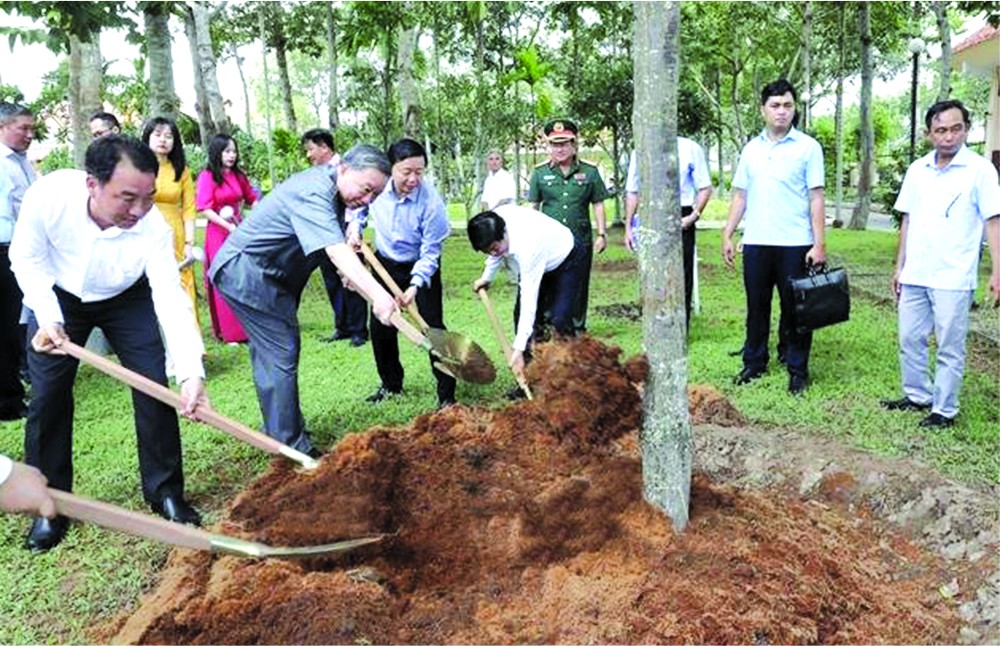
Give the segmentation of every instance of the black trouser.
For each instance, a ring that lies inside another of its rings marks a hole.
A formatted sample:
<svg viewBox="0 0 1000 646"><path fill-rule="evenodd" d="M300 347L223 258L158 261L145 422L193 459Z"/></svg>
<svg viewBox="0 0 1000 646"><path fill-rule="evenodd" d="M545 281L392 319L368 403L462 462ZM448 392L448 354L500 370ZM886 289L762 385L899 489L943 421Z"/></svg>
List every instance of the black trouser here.
<svg viewBox="0 0 1000 646"><path fill-rule="evenodd" d="M539 289L537 306L533 333L528 347L529 351L533 341L541 332L545 324L546 312L550 312L552 325L558 333L564 336L575 336L577 332L574 322L573 314L585 262L589 261L586 245L574 237L574 246L570 253L559 266L547 272L543 275ZM521 299L520 285L516 297L514 309L514 326L516 335L520 315ZM530 358L530 352L525 351L526 360Z"/></svg>
<svg viewBox="0 0 1000 646"><path fill-rule="evenodd" d="M363 296L350 289L345 288L342 280L335 266L325 253L321 256L320 267L328 297L334 316L334 328L340 337L368 337L367 322L367 305Z"/></svg>
<svg viewBox="0 0 1000 646"><path fill-rule="evenodd" d="M690 320L692 308L692 300L696 241L695 236L695 225L693 224L686 229L682 229L682 241L684 276L686 323L686 328L690 330ZM693 207L686 206L681 209L682 218L693 213Z"/></svg>
<svg viewBox="0 0 1000 646"><path fill-rule="evenodd" d="M383 387L392 392L402 391L404 371L399 359L398 332L395 327L383 325L373 313L370 322L371 341L377 368ZM421 315L430 327L445 329L443 316L441 272L440 266L433 276L430 285L418 289L415 301ZM405 290L409 285L414 262L396 262L376 252L376 257L385 267L392 278L401 289ZM439 401L454 400L456 380L434 368L433 372L437 382L437 393ZM388 289L376 272L376 280Z"/></svg>
<svg viewBox="0 0 1000 646"><path fill-rule="evenodd" d="M19 323L22 306L22 293L11 270L8 254L9 245L0 245L0 408L13 410L22 406L25 391L20 379L20 373L25 345L25 328Z"/></svg>
<svg viewBox="0 0 1000 646"><path fill-rule="evenodd" d="M71 341L82 346L95 326L101 328L122 365L162 385L167 386L164 350L147 279L142 278L133 286L113 298L97 302L82 303L80 299L58 288L54 288L65 320L64 328ZM72 444L74 403L73 386L79 361L69 356L41 353L28 349L28 363L33 385L25 433L25 462L39 468L54 488L71 492L73 481ZM174 408L133 389L132 396L143 494L148 503L159 502L163 495L182 496L184 487L180 438L177 414ZM33 337L39 326L33 315L29 317L28 334Z"/></svg>
<svg viewBox="0 0 1000 646"><path fill-rule="evenodd" d="M578 238L574 236L576 244L582 246L582 255L579 260L579 285L574 298L573 311L573 321L575 332L579 334L586 332L586 325L589 296L589 288L593 257L593 239L589 233L586 238Z"/></svg>
<svg viewBox="0 0 1000 646"><path fill-rule="evenodd" d="M746 342L743 351L744 368L752 372L764 372L769 360L768 345L770 330L771 307L774 287L778 288L781 309L779 331L784 330L784 338L779 338L779 346L783 343L787 369L790 374L808 377L808 363L813 333L800 334L796 332L794 322L794 300L789 279L800 277L805 270L805 256L811 246L788 247L756 245L743 245L744 281L747 297Z"/></svg>

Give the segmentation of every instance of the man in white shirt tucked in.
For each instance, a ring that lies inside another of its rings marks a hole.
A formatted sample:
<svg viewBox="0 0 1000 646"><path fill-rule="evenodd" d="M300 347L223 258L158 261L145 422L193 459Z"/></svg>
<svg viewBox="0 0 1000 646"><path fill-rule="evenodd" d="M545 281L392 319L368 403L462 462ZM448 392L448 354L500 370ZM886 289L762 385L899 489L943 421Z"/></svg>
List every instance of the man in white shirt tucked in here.
<svg viewBox="0 0 1000 646"><path fill-rule="evenodd" d="M34 116L28 108L14 103L2 102L0 106L0 420L20 419L26 415L24 401L25 391L20 375L24 362L25 330L21 323L22 295L9 265L8 250L24 193L37 176L26 155L34 136Z"/></svg>
<svg viewBox="0 0 1000 646"><path fill-rule="evenodd" d="M473 284L474 291L488 287L504 259L518 279L518 293L514 314L516 329L510 366L515 373L523 376L527 351L543 311L551 307L553 325L558 333L565 336L574 336L573 305L580 284L586 250L568 227L534 209L511 204L478 214L468 222L467 232L473 248L488 255L483 273Z"/></svg>
<svg viewBox="0 0 1000 646"><path fill-rule="evenodd" d="M10 251L11 263L29 310L28 333L32 341L27 360L33 388L26 426L25 462L40 469L54 489L73 490L72 445L73 387L78 361L57 350L66 339L82 345L94 327L101 328L124 366L166 386L164 351L159 326L174 357L177 381L181 384L182 414L192 418L208 404L204 389L203 346L197 331L191 302L182 288L173 251L171 230L152 202L159 162L149 148L134 138L108 136L95 140L86 151L86 171L60 170L41 178L26 192ZM154 511L171 521L199 525L200 515L185 501L180 438L176 410L135 390L133 400L143 495ZM47 550L60 542L68 526L65 517L35 519L25 545L32 550Z"/></svg>
<svg viewBox="0 0 1000 646"><path fill-rule="evenodd" d="M960 101L950 100L934 103L925 114L926 133L935 150L913 162L907 171L894 207L903 213L892 289L898 301L900 358L903 398L880 402L888 410L931 411L918 425L934 429L951 427L959 411L958 396L963 379L965 347L971 298L976 285L982 235L985 222L992 263L989 285L994 302L1000 302L1000 190L997 171L989 161L964 147L971 115ZM928 366L928 343L932 330L937 342L936 367L932 384Z"/></svg>
<svg viewBox="0 0 1000 646"><path fill-rule="evenodd" d="M482 211L490 210L502 205L517 203L517 185L513 175L503 168L503 158L499 150L492 150L487 154L486 163L488 174L484 181L480 203L480 207Z"/></svg>

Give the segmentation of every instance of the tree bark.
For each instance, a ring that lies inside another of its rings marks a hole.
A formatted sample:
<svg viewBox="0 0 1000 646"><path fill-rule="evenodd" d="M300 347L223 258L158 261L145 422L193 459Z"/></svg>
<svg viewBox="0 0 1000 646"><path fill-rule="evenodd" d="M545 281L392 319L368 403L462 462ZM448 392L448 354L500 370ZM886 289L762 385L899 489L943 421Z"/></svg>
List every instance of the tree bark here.
<svg viewBox="0 0 1000 646"><path fill-rule="evenodd" d="M329 128L332 131L339 127L339 112L340 106L338 76L337 27L337 19L335 7L332 2L327 4L326 22L327 32L327 51L329 82L328 115Z"/></svg>
<svg viewBox="0 0 1000 646"><path fill-rule="evenodd" d="M843 130L843 86L845 70L845 36L844 31L845 27L846 3L838 3L839 20L838 39L838 62L836 88L835 121L835 193L836 197L834 227L843 227L843 221L841 216L843 197L843 155L844 151Z"/></svg>
<svg viewBox="0 0 1000 646"><path fill-rule="evenodd" d="M802 49L803 71L803 117L802 130L808 130L811 122L811 112L810 107L812 99L811 88L811 46L812 24L812 4L811 0L805 0L803 23L803 45Z"/></svg>
<svg viewBox="0 0 1000 646"><path fill-rule="evenodd" d="M178 115L179 101L175 91L172 66L171 41L169 30L169 10L164 3L150 2L144 5L143 14L149 69L148 87L149 91L148 117L161 116L176 120Z"/></svg>
<svg viewBox="0 0 1000 646"><path fill-rule="evenodd" d="M399 74L398 87L400 102L402 110L402 125L405 136L419 140L421 127L421 109L419 95L413 75L413 68L414 56L420 31L414 27L400 30L398 45L398 56Z"/></svg>
<svg viewBox="0 0 1000 646"><path fill-rule="evenodd" d="M238 51L238 46L233 43L233 54L234 58L240 78L244 98L245 116L244 114L246 132L248 136L253 137L252 130L252 122L248 86L243 69L243 60Z"/></svg>
<svg viewBox="0 0 1000 646"><path fill-rule="evenodd" d="M208 105L215 130L212 134L219 132L228 134L232 128L226 113L224 100L219 85L213 44L210 31L210 17L208 8L201 2L195 0L190 3L193 16L196 38L196 49L198 65L201 72Z"/></svg>
<svg viewBox="0 0 1000 646"><path fill-rule="evenodd" d="M685 316L677 148L677 99L680 7L678 2L634 2L634 93L633 129L636 137L636 153L643 193L643 220L637 231L643 302L643 334L650 370L644 398L645 417L640 442L642 457L644 499L671 517L675 532L683 531L688 521L692 455L693 450L686 391L687 369L685 353Z"/></svg>
<svg viewBox="0 0 1000 646"><path fill-rule="evenodd" d="M90 42L83 42L74 36L70 36L69 90L71 114L71 123L74 146L74 163L79 168L83 168L86 149L91 139L88 120L90 115L102 108L100 93L103 75L102 60L99 45L99 33L93 33Z"/></svg>
<svg viewBox="0 0 1000 646"><path fill-rule="evenodd" d="M291 133L298 133L297 119L295 114L292 96L292 91L288 67L286 45L284 37L277 40L274 48L275 52L281 90L283 108L286 126Z"/></svg>
<svg viewBox="0 0 1000 646"><path fill-rule="evenodd" d="M475 3L478 19L476 23L476 52L475 63L477 104L481 106L486 104L486 88L484 47L484 24L487 17L483 2ZM477 193L481 189L483 180L481 173L483 164L483 110L475 110L475 132L474 167L473 171L474 183L467 207L467 214L478 212Z"/></svg>
<svg viewBox="0 0 1000 646"><path fill-rule="evenodd" d="M859 3L859 10L861 41L861 74L862 84L860 100L861 142L860 158L861 162L857 201L853 210L849 228L863 231L866 227L870 209L874 148L874 130L871 112L873 75L872 42L869 8L868 3Z"/></svg>
<svg viewBox="0 0 1000 646"><path fill-rule="evenodd" d="M950 44L951 37L947 2L935 1L930 3L936 19L941 45L941 52L939 60L940 70L940 82L937 100L942 101L948 99L951 93L951 79L950 81L952 52Z"/></svg>
<svg viewBox="0 0 1000 646"><path fill-rule="evenodd" d="M188 4L182 13L186 35L189 43L194 77L194 86L196 97L195 107L200 127L200 137L203 149L207 151L210 140L217 131L208 102L201 65L199 65L198 56L197 31L192 7Z"/></svg>

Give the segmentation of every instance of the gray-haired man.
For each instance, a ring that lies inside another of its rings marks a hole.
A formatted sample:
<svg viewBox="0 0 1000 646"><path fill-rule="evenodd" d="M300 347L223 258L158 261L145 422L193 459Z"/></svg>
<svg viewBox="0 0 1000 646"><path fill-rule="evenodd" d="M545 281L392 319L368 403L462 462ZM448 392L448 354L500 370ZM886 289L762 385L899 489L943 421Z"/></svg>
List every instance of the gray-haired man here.
<svg viewBox="0 0 1000 646"><path fill-rule="evenodd" d="M385 323L396 309L395 300L382 288L360 262L354 249L346 242L343 230L345 210L368 205L383 189L391 168L385 154L371 146L358 144L346 153L337 167L317 166L296 174L278 186L255 207L253 215L231 234L218 252L210 270L210 278L239 319L248 335L253 372L266 434L314 458L318 453L308 436L299 404L297 373L300 350L300 331L296 317L301 293L325 253L345 278L371 301L374 314Z"/></svg>
<svg viewBox="0 0 1000 646"><path fill-rule="evenodd" d="M33 113L25 107L16 103L2 102L0 106L0 420L14 420L24 417L28 411L24 402L25 391L19 374L24 362L25 331L20 322L23 297L10 266L8 251L25 191L36 180L36 174L25 154L33 139L35 126Z"/></svg>

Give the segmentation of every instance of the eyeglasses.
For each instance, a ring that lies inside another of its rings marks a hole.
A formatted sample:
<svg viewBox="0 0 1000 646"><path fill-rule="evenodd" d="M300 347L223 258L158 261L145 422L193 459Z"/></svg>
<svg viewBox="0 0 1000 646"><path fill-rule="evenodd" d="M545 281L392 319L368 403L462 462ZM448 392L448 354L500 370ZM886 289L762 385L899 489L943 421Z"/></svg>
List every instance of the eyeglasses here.
<svg viewBox="0 0 1000 646"><path fill-rule="evenodd" d="M950 128L946 127L939 127L932 129L932 133L937 136L943 136L949 133L957 134L961 134L965 129L965 124L963 123L952 125Z"/></svg>

